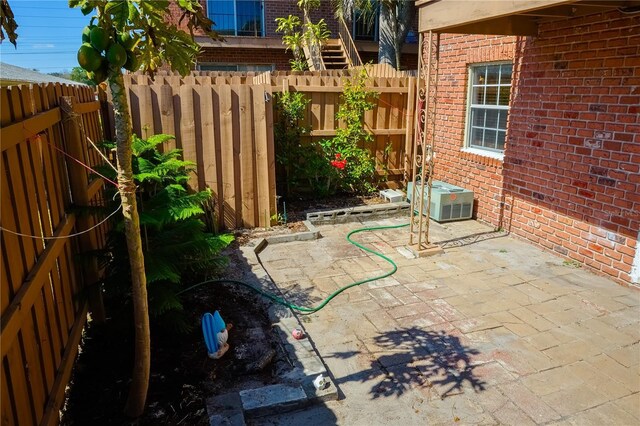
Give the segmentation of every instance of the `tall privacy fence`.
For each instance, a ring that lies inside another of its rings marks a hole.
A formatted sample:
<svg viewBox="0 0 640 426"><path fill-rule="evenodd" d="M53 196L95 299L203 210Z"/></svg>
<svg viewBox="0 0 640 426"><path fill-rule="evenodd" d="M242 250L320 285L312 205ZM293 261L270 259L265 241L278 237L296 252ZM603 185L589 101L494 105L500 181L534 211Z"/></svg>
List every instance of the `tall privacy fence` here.
<svg viewBox="0 0 640 426"><path fill-rule="evenodd" d="M174 134L177 138L167 146L182 148L186 159L197 163L197 171L190 184L200 189L211 188L214 193L214 210L219 226L230 228L241 227L268 226L276 210L275 146L273 137L274 117L274 95L282 91L301 91L310 99L302 125L311 130L302 142L309 142L334 136L340 124L335 118L346 78L358 70L316 72L279 72L255 73L195 72L186 77L160 72L153 80L145 75L135 74L125 76L135 133L144 136L160 133ZM399 72L396 76L370 77L368 89L379 92L375 108L365 114L365 128L373 134L374 141L369 147L376 159L378 173L390 188L399 186L410 169L415 101L415 78L408 72ZM390 72L384 67L370 68L369 75Z"/></svg>
<svg viewBox="0 0 640 426"><path fill-rule="evenodd" d="M99 215L74 213L74 206L101 206L103 182L75 160L94 168L101 160L100 154L87 142L103 140L100 107L93 90L88 87L49 84L3 88L0 92L1 151L2 155L1 172L0 211L2 262L0 266L1 286L0 308L1 320L0 348L2 357L1 372L1 413L3 425L56 424L89 308L98 317L103 315L99 293L92 284L99 280L100 271L96 259L80 260L77 255L105 246L106 224L95 227L103 217ZM75 237L70 236L93 227L91 231Z"/></svg>

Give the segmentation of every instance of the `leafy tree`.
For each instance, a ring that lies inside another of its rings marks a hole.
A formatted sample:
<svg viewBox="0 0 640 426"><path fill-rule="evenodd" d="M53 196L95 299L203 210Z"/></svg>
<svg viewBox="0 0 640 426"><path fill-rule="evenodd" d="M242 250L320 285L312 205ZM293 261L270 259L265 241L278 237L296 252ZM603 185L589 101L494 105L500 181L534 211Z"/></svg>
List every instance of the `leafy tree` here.
<svg viewBox="0 0 640 426"><path fill-rule="evenodd" d="M135 358L132 381L124 413L132 417L139 417L143 412L148 388L150 369L150 341L147 287L139 218L132 164L132 125L126 97L122 68L127 62L130 69L139 69L151 74L165 63L184 76L191 70L200 47L192 39L194 29L199 28L214 39L218 36L212 30L213 23L204 14L198 0L178 0L176 4L182 15L179 23L171 19L168 0L69 0L69 7L79 7L85 15L93 14L89 25L83 33L84 44L80 47L79 58L87 69L94 68L92 78L97 82L107 80L113 98L118 185L123 215L123 223L130 264L135 333ZM180 22L186 24L189 34L179 27Z"/></svg>
<svg viewBox="0 0 640 426"><path fill-rule="evenodd" d="M17 48L17 41L18 35L16 32L18 26L14 18L14 15L8 2L8 0L0 0L0 41L4 40L6 36L12 44Z"/></svg>
<svg viewBox="0 0 640 426"><path fill-rule="evenodd" d="M78 66L79 67L73 67L70 73L68 78L74 81L92 86L94 86L97 84L93 80L88 77L87 72L83 68Z"/></svg>
<svg viewBox="0 0 640 426"><path fill-rule="evenodd" d="M307 59L304 50L305 47L309 49L321 49L330 36L330 32L324 19L320 19L315 25L310 19L310 11L320 6L320 0L298 0L298 6L303 12L305 18L303 24L298 16L290 15L286 18L276 18L277 27L276 32L283 34L283 44L292 52L294 59L290 61L291 67L293 71L303 71L308 69Z"/></svg>
<svg viewBox="0 0 640 426"><path fill-rule="evenodd" d="M350 22L354 17L354 12L358 10L363 18L371 25L378 19L377 13L379 9L379 40L378 63L387 63L397 69L400 67L401 51L416 14L415 2L403 0L333 0L336 15Z"/></svg>

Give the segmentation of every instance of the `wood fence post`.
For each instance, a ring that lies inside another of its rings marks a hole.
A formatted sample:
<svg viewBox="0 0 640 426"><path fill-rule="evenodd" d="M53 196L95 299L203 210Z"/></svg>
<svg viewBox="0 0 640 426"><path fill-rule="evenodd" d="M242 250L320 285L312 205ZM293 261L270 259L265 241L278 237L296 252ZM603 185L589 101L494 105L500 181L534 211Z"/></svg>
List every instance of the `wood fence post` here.
<svg viewBox="0 0 640 426"><path fill-rule="evenodd" d="M79 161L86 161L87 155L87 141L80 114L74 112L75 96L63 96L60 100L65 147L68 154ZM82 275L87 294L92 319L99 323L103 323L106 318L101 289L99 282L100 276L98 262L96 256L92 256L82 263ZM74 204L78 206L89 206L88 188L89 184L87 170L81 165L74 161L66 161L69 175L70 187ZM98 249L98 245L95 232L87 232L78 236L81 254ZM81 232L88 229L95 224L94 217L79 213L76 224L76 232Z"/></svg>

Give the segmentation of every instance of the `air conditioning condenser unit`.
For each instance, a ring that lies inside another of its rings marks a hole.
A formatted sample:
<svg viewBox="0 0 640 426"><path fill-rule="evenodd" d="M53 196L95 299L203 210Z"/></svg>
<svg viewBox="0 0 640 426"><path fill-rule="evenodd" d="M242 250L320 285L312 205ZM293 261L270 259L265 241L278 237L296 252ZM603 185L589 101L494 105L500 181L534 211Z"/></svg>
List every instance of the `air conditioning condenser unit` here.
<svg viewBox="0 0 640 426"><path fill-rule="evenodd" d="M439 222L443 222L467 219L472 218L474 197L473 191L443 182L433 180L432 187L430 205L430 218ZM407 197L410 202L413 195L413 182L409 182L407 190ZM423 208L423 214L427 214L427 208L429 201L427 192L423 196L424 201ZM414 206L416 212L418 211L420 199L416 199ZM428 191L425 184L425 192Z"/></svg>

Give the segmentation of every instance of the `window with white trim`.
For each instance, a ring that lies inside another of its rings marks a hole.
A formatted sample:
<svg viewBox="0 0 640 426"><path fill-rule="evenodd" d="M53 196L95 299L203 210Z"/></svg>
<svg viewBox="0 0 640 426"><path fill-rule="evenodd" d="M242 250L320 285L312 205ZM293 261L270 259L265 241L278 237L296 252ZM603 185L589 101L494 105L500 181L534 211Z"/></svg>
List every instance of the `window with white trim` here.
<svg viewBox="0 0 640 426"><path fill-rule="evenodd" d="M208 16L215 24L213 28L216 32L222 35L264 37L264 0L208 0L207 7Z"/></svg>
<svg viewBox="0 0 640 426"><path fill-rule="evenodd" d="M511 85L512 63L493 63L494 64L471 65L469 75L470 81L468 94L467 125L465 147L483 150L501 154L504 150Z"/></svg>

